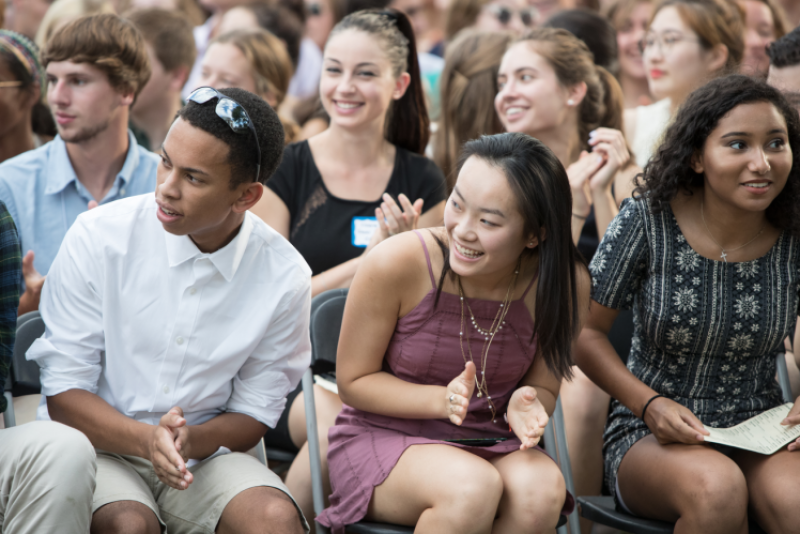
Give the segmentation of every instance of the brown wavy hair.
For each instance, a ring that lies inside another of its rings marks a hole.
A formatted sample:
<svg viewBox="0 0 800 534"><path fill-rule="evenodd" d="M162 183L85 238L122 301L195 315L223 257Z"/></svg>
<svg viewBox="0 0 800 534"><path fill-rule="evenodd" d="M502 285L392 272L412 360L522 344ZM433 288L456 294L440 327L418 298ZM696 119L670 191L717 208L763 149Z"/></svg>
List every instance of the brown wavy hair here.
<svg viewBox="0 0 800 534"><path fill-rule="evenodd" d="M707 50L723 44L728 50L728 57L725 65L717 75L721 75L736 72L743 57L744 51L744 14L742 8L734 2L723 0L663 0L654 7L648 26L649 27L654 19L661 10L667 7L675 7L684 23L690 27L697 35L701 46Z"/></svg>
<svg viewBox="0 0 800 534"><path fill-rule="evenodd" d="M494 108L494 98L497 93L497 75L504 52L513 39L513 35L505 32L485 32L474 30L465 30L447 47L444 69L440 77L441 89L441 114L434 140L434 151L433 158L447 179L448 190L452 189L455 179L455 169L462 146L467 141L485 135L490 135L503 132L504 128Z"/></svg>
<svg viewBox="0 0 800 534"><path fill-rule="evenodd" d="M60 29L51 37L41 55L44 69L51 62L70 61L76 63L89 63L104 72L107 76L112 87L122 93L132 93L137 96L149 79L151 73L148 55L143 37L132 23L112 14L100 14L77 19Z"/></svg>

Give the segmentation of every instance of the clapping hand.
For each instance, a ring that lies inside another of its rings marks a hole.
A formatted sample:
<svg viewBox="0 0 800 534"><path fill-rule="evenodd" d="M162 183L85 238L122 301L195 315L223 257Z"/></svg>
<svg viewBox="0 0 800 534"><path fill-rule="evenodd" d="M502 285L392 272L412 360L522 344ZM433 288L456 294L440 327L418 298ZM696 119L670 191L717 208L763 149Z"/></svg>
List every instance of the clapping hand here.
<svg viewBox="0 0 800 534"><path fill-rule="evenodd" d="M155 473L162 482L175 489L183 490L189 487L193 480L193 475L185 465L188 458L188 439L189 431L181 408L175 407L162 417L158 425L154 426L149 445L149 460L153 465Z"/></svg>
<svg viewBox="0 0 800 534"><path fill-rule="evenodd" d="M661 397L651 401L645 415L645 423L661 445L672 443L699 444L704 441L704 436L709 434L700 420L686 407L672 400Z"/></svg>
<svg viewBox="0 0 800 534"><path fill-rule="evenodd" d="M389 194L384 193L382 198L383 200L381 207L375 209L376 218L379 224L379 230L382 240L399 233L415 229L422 211L423 199L418 199L412 204L406 195L401 193L398 197L399 205Z"/></svg>
<svg viewBox="0 0 800 534"><path fill-rule="evenodd" d="M595 193L604 191L610 187L617 172L629 162L630 156L624 136L620 130L606 128L598 128L590 133L589 144L592 148L592 154L602 157L603 163L594 173L589 180L589 187Z"/></svg>
<svg viewBox="0 0 800 534"><path fill-rule="evenodd" d="M573 201L572 211L577 215L584 217L588 216L591 209L591 198L587 193L589 182L605 162L602 155L582 151L579 158L567 168L567 173L572 193Z"/></svg>
<svg viewBox="0 0 800 534"><path fill-rule="evenodd" d="M535 388L528 386L523 386L514 392L508 404L507 417L510 428L521 441L520 450L526 450L536 446L543 435L548 422L549 418L543 406L537 397L537 392Z"/></svg>
<svg viewBox="0 0 800 534"><path fill-rule="evenodd" d="M793 425L800 424L800 397L797 398L792 408L786 418L782 421L781 425ZM788 445L788 451L795 451L800 450L800 437L798 439Z"/></svg>
<svg viewBox="0 0 800 534"><path fill-rule="evenodd" d="M446 412L451 422L456 425L461 426L468 411L469 403L475 388L476 380L476 368L474 362L467 362L463 372L448 384L445 396Z"/></svg>

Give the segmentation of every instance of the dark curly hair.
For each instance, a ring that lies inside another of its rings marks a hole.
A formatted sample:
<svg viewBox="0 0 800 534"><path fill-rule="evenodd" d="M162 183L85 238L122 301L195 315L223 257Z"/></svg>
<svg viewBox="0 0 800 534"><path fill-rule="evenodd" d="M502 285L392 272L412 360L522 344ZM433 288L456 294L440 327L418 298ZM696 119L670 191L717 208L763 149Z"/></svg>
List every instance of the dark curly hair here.
<svg viewBox="0 0 800 534"><path fill-rule="evenodd" d="M793 163L785 187L766 210L767 219L776 227L800 236L800 120L796 109L789 104L780 91L757 79L742 75L730 75L712 81L692 93L680 110L673 124L668 128L663 143L640 175L636 179L635 197L649 197L652 213L661 213L670 201L675 198L680 190L692 195L694 189L703 187L705 177L692 169L692 157L703 150L707 139L722 118L739 105L769 101L783 116L787 125L788 141L793 157Z"/></svg>
<svg viewBox="0 0 800 534"><path fill-rule="evenodd" d="M217 100L214 99L204 104L199 104L190 101L178 111L177 117L182 118L193 126L206 132L221 140L229 146L228 162L231 166L231 179L230 188L234 189L241 184L255 182L257 147L251 131L241 134L234 132L227 123L218 117L215 111ZM257 180L263 184L274 174L282 158L284 142L284 130L276 112L260 97L242 89L236 88L219 89L219 93L229 97L244 107L252 121L258 136L258 142L261 153L261 169Z"/></svg>
<svg viewBox="0 0 800 534"><path fill-rule="evenodd" d="M789 33L772 43L767 49L771 65L780 68L800 64L800 26Z"/></svg>

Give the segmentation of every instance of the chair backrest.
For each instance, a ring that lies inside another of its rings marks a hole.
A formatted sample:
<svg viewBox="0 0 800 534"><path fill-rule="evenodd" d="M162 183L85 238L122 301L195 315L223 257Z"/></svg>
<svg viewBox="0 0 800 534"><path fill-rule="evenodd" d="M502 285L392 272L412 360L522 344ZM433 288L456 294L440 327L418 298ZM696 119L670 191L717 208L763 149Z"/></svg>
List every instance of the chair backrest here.
<svg viewBox="0 0 800 534"><path fill-rule="evenodd" d="M312 365L318 361L325 361L335 365L339 337L347 294L347 289L342 290L336 290L336 294L329 295L330 291L317 296L312 302L312 310L310 324L310 333L312 348Z"/></svg>
<svg viewBox="0 0 800 534"><path fill-rule="evenodd" d="M16 337L13 355L11 372L12 390L15 395L20 395L36 393L40 393L41 388L39 378L39 367L37 363L26 360L25 355L33 342L44 334L45 324L38 311L34 311L19 317L17 322Z"/></svg>

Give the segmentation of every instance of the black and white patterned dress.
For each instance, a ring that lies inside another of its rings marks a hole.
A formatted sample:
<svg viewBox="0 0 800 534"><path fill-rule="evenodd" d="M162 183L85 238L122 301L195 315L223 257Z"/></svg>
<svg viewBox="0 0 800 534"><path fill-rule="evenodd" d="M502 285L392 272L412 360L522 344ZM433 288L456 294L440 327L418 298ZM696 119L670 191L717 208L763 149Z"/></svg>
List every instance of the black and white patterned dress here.
<svg viewBox="0 0 800 534"><path fill-rule="evenodd" d="M627 366L635 376L657 392L688 407L704 424L714 427L730 427L782 403L780 389L776 382L776 355L783 351L783 343L797 321L800 284L800 243L785 230L768 253L754 261L734 263L710 260L699 255L689 246L669 207L659 214L653 215L646 200L627 199L610 225L590 266L593 281L592 298L610 309L634 309L634 336ZM624 455L638 441L650 433L646 425L628 409L614 399L604 438L605 484L613 496L618 468Z"/></svg>

